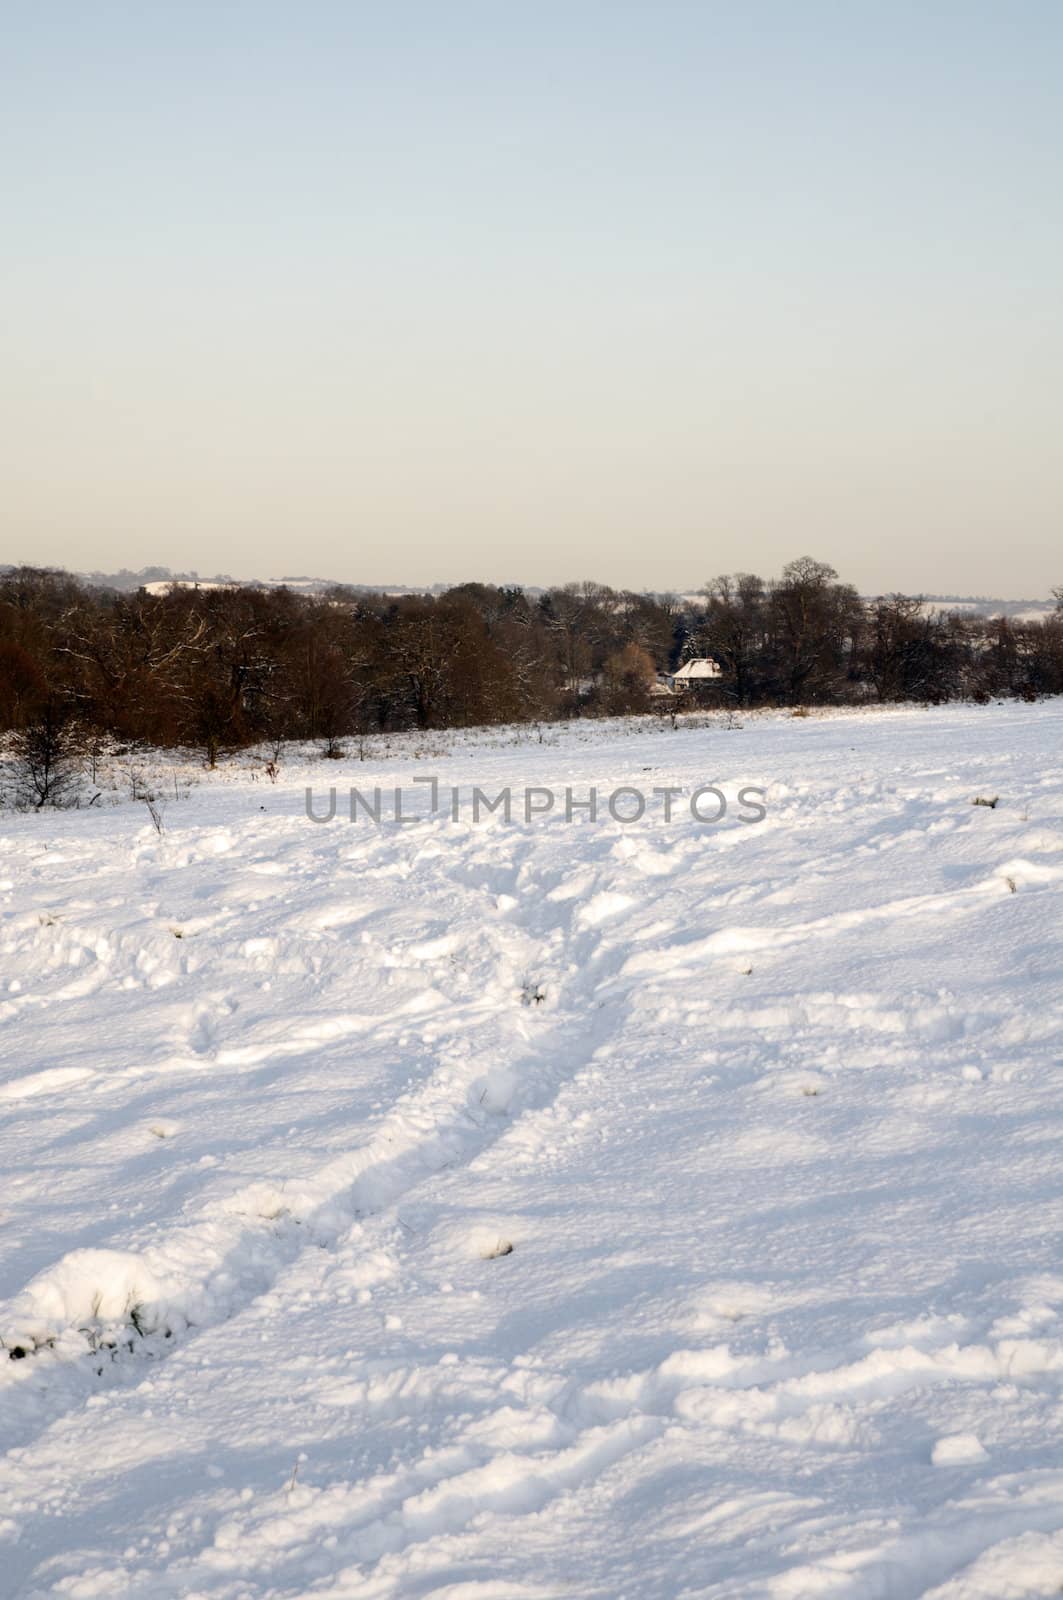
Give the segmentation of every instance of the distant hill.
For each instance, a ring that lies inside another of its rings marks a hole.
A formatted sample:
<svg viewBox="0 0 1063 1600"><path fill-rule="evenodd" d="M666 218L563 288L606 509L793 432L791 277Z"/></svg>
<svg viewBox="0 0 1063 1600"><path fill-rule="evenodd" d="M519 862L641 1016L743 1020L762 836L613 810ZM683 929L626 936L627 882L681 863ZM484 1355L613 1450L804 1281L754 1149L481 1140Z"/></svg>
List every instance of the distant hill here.
<svg viewBox="0 0 1063 1600"><path fill-rule="evenodd" d="M96 570L72 574L83 582L97 587L130 593L142 588L152 593L162 593L172 585L203 588L229 587L270 588L284 587L307 594L322 593L338 587L363 594L414 595L438 595L456 586L447 582L418 585L386 582L366 585L333 578L303 575L265 578L240 578L220 572L207 577L194 570L175 571L163 566L148 566L136 571L125 568L110 573ZM1053 599L1013 599L970 595L926 594L921 597L927 613L962 611L973 615L1006 617L1016 621L1041 621L1056 609ZM694 605L703 598L703 589L682 591L645 591L658 599L671 592L680 600ZM521 585L527 595L534 598L545 592L541 586ZM0 574L14 570L13 564L0 564ZM865 595L864 600L874 600L877 596Z"/></svg>
<svg viewBox="0 0 1063 1600"><path fill-rule="evenodd" d="M274 578L242 578L223 573L204 576L194 569L176 571L163 566L148 566L135 571L125 568L112 573L99 570L73 572L72 576L89 585L130 594L142 588L152 593L160 593L172 586L207 588L229 587L270 588L284 587L307 593L318 593L339 587L367 593L412 594L440 593L452 586L439 583L432 585L405 585L396 583L366 584L349 583L338 579L303 575ZM15 570L14 564L0 564L0 574Z"/></svg>
<svg viewBox="0 0 1063 1600"><path fill-rule="evenodd" d="M923 597L924 608L931 612L965 612L975 615L1009 618L1014 621L1042 621L1055 610L1055 600L1037 600L1023 599L1011 600L996 598L928 595Z"/></svg>

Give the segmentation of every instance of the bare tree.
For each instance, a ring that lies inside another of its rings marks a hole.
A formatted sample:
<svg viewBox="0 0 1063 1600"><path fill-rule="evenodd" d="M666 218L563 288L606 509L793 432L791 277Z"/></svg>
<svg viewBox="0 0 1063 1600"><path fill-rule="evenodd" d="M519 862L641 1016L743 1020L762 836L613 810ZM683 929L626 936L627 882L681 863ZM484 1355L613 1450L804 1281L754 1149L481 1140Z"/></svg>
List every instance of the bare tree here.
<svg viewBox="0 0 1063 1600"><path fill-rule="evenodd" d="M68 708L54 695L47 695L33 720L14 734L13 740L14 768L17 799L39 810L45 806L59 806L69 799L77 777L77 760L80 753L80 733L70 716Z"/></svg>
<svg viewBox="0 0 1063 1600"><path fill-rule="evenodd" d="M739 705L747 705L757 696L758 659L762 657L767 624L764 581L754 574L740 573L732 577L724 575L713 580L706 586L705 640L701 651L718 659L730 681L734 698Z"/></svg>

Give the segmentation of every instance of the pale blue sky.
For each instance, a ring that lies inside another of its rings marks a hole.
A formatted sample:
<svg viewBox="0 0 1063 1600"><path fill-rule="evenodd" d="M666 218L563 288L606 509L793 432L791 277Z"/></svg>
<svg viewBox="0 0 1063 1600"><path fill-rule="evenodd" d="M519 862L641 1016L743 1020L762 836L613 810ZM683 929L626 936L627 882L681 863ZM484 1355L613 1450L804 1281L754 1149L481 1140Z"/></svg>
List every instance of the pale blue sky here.
<svg viewBox="0 0 1063 1600"><path fill-rule="evenodd" d="M1038 595L1063 579L1063 225L1063 2L941 3L502 3L52 3L1 4L0 421L3 523L0 557L97 568L154 563L243 574L322 573L357 581L513 580L540 583L592 576L624 586L690 588L723 569L772 570L807 550L864 587Z"/></svg>

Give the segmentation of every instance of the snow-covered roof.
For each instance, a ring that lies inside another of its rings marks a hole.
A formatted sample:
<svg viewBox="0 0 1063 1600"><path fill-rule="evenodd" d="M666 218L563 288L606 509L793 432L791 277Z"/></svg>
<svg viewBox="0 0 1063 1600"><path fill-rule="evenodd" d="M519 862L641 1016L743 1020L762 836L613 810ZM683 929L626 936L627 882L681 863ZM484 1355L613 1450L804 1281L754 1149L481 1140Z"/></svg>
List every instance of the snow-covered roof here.
<svg viewBox="0 0 1063 1600"><path fill-rule="evenodd" d="M705 679L719 677L722 671L720 665L712 658L694 658L683 664L674 675L675 680Z"/></svg>

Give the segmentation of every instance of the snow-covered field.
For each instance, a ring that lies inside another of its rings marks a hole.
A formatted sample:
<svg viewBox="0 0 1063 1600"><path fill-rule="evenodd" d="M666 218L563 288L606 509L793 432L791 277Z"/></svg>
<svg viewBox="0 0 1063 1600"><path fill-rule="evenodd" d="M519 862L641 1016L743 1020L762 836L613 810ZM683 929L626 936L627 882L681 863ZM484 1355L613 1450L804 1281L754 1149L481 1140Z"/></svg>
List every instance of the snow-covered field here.
<svg viewBox="0 0 1063 1600"><path fill-rule="evenodd" d="M530 1600L676 1600L703 1597L988 1600L1060 1593L1063 1556L1063 704L760 719L693 731L552 730L542 745L451 739L447 755L284 767L275 786L241 768L207 776L153 828L142 804L0 819L0 1592L6 1596ZM653 803L641 823L423 816L403 824L307 820L303 787L400 785L427 807L426 772L468 788L670 786L765 787L768 818L702 825Z"/></svg>

